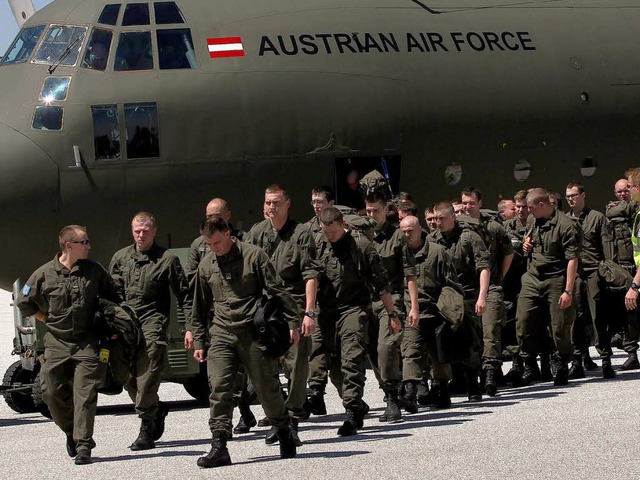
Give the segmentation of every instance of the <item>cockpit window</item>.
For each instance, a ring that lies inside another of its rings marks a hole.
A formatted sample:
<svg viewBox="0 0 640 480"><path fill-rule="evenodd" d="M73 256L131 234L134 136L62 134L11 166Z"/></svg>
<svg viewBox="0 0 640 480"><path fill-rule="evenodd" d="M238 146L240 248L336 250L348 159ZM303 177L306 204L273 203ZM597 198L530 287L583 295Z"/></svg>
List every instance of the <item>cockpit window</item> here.
<svg viewBox="0 0 640 480"><path fill-rule="evenodd" d="M159 25L162 24L180 24L185 23L184 18L179 8L175 2L155 2L154 5L155 19L155 23Z"/></svg>
<svg viewBox="0 0 640 480"><path fill-rule="evenodd" d="M37 27L25 28L20 31L8 50L2 62L3 65L21 63L26 62L31 55L44 30L45 26L35 26Z"/></svg>
<svg viewBox="0 0 640 480"><path fill-rule="evenodd" d="M145 25L150 25L149 5L146 3L131 3L126 6L122 22L122 26Z"/></svg>
<svg viewBox="0 0 640 480"><path fill-rule="evenodd" d="M103 71L106 69L113 33L109 30L94 28L81 66L90 69Z"/></svg>
<svg viewBox="0 0 640 480"><path fill-rule="evenodd" d="M109 4L104 7L98 20L98 23L109 25L116 25L117 20L120 9L121 4Z"/></svg>
<svg viewBox="0 0 640 480"><path fill-rule="evenodd" d="M191 34L189 29L169 29L165 30L158 30L157 35L159 62L160 69L172 69L195 68L197 67Z"/></svg>
<svg viewBox="0 0 640 480"><path fill-rule="evenodd" d="M42 43L32 61L36 63L41 63L71 66L76 64L78 57L87 28L85 27L75 27L56 25L51 25L48 30Z"/></svg>
<svg viewBox="0 0 640 480"><path fill-rule="evenodd" d="M120 158L120 135L117 105L106 105L104 106L92 106L92 113L95 155L96 160L112 160Z"/></svg>
<svg viewBox="0 0 640 480"><path fill-rule="evenodd" d="M48 103L55 101L65 101L67 97L68 89L71 81L71 77L56 77L50 76L45 79L39 98L39 100Z"/></svg>
<svg viewBox="0 0 640 480"><path fill-rule="evenodd" d="M159 157L158 131L157 108L156 103L139 103L137 104L125 104L124 109L127 146L127 156L129 159Z"/></svg>
<svg viewBox="0 0 640 480"><path fill-rule="evenodd" d="M36 106L35 111L32 128L36 130L53 131L58 131L62 130L63 122L63 108L56 106Z"/></svg>
<svg viewBox="0 0 640 480"><path fill-rule="evenodd" d="M120 34L115 60L114 67L114 71L121 71L144 70L153 69L154 65L152 54L151 35L149 31L145 32L124 32Z"/></svg>

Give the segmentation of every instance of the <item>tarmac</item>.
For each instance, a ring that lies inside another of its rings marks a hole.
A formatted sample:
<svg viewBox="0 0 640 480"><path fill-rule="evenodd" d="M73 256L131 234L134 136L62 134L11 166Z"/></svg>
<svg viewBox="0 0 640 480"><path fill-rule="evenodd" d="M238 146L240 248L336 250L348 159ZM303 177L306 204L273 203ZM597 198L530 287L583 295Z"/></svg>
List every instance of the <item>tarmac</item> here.
<svg viewBox="0 0 640 480"><path fill-rule="evenodd" d="M170 406L165 433L152 451L132 452L128 447L137 435L139 423L127 395L100 396L95 428L94 464L76 467L66 453L64 435L52 421L37 414L17 414L0 397L0 478L9 479L182 479L331 479L334 475L342 480L435 479L631 479L640 477L640 459L638 448L640 371L620 372L615 380L602 380L599 371L587 373L587 379L571 381L565 388L543 383L516 389L502 389L495 398L486 397L480 403L469 403L465 397L454 397L454 406L448 410L436 410L423 406L417 414L405 414L403 422L389 425L377 421L384 408L382 395L372 374L366 388L365 398L372 408L363 428L356 437L341 438L335 434L345 412L335 391L330 385L326 397L329 415L315 416L300 425L300 436L304 443L295 459L280 460L278 446L266 446L263 439L268 428L253 428L249 434L235 436L228 446L234 465L208 470L197 468L195 460L209 450L208 409L190 398L181 385L162 384L159 397ZM10 355L14 335L9 292L0 291L0 370L2 374L18 358ZM623 351L615 351L614 365L619 366L626 357ZM256 405L254 411L259 419L264 413Z"/></svg>

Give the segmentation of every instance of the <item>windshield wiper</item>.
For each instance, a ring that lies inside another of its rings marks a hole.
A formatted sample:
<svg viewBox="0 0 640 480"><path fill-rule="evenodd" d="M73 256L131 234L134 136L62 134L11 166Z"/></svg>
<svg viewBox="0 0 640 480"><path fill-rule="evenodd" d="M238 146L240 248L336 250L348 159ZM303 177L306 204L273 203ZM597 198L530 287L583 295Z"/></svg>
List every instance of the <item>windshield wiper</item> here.
<svg viewBox="0 0 640 480"><path fill-rule="evenodd" d="M75 40L69 44L54 63L49 66L48 70L49 74L53 74L55 70L61 63L69 54L74 47L81 39L85 35L79 35Z"/></svg>

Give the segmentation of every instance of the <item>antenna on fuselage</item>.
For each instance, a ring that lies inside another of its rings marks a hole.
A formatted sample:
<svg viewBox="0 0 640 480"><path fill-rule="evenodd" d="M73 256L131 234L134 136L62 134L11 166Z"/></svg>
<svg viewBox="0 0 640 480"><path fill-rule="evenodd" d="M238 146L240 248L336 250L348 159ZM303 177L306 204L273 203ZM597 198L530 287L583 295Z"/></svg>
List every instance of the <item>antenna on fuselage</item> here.
<svg viewBox="0 0 640 480"><path fill-rule="evenodd" d="M36 10L31 0L8 0L9 5L16 21L17 25L21 28L27 19L31 17L36 11Z"/></svg>

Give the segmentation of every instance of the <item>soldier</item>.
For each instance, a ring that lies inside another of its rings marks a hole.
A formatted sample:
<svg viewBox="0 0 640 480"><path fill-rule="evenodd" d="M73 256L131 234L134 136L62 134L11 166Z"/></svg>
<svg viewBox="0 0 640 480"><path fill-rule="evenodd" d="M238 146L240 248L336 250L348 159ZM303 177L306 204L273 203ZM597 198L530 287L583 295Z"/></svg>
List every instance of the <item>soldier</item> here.
<svg viewBox="0 0 640 480"><path fill-rule="evenodd" d="M342 399L346 412L344 424L338 429L338 436L354 436L363 426L363 420L369 408L362 400L364 391L365 373L364 362L367 345L368 320L370 316L371 290L375 291L384 305L387 315L386 324L390 335L397 335L401 330L402 326L389 291L386 273L374 246L364 235L347 230L342 214L336 207L328 207L320 215L323 234L316 236L318 261L323 269L318 296L319 311L318 326L321 332L323 344L329 363L330 378Z"/></svg>
<svg viewBox="0 0 640 480"><path fill-rule="evenodd" d="M610 337L612 328L605 313L606 291L601 287L598 267L601 261L605 260L605 252L613 251L606 222L605 215L586 206L585 202L586 194L582 185L575 183L569 183L566 188L566 200L571 209L567 215L576 221L582 230L582 240L575 301L577 310L576 319L572 328L573 360L569 373L569 379L584 378L583 356L588 355L589 342L587 338L587 316L590 316L596 337L595 344L602 360L603 378L612 378L616 376L611 364L611 354Z"/></svg>
<svg viewBox="0 0 640 480"><path fill-rule="evenodd" d="M398 215L399 221L408 216L416 216L418 213L418 209L417 205L413 202L409 200L403 200L397 204Z"/></svg>
<svg viewBox="0 0 640 480"><path fill-rule="evenodd" d="M615 183L614 187L614 191L616 198L620 201L626 202L630 201L631 197L628 179L620 179Z"/></svg>
<svg viewBox="0 0 640 480"><path fill-rule="evenodd" d="M408 216L401 221L400 228L407 239L408 245L416 263L416 280L418 291L419 321L410 318L404 330L402 341L403 379L406 393L405 397L408 409L414 413L418 411L417 400L417 385L423 378L423 352L426 345L433 368L432 390L436 391L433 395L436 408L449 408L451 404L448 388L448 383L451 378L451 364L439 361L436 337L436 330L444 321L436 306L437 301L444 286L450 286L462 293L462 286L456 282L454 269L448 254L443 246L429 242L419 223L418 217ZM405 290L405 299L409 298L409 292ZM412 308L406 299L407 309Z"/></svg>
<svg viewBox="0 0 640 480"><path fill-rule="evenodd" d="M506 321L506 311L502 284L513 260L514 250L505 229L496 221L489 216L481 214L482 200L481 192L474 187L468 187L461 192L461 198L465 213L472 218L480 221L488 234L485 244L489 251L490 274L489 288L487 294L487 307L482 317L483 345L483 368L485 375L485 386L488 396L495 396L497 392L497 382L501 376L502 354L502 328Z"/></svg>
<svg viewBox="0 0 640 480"><path fill-rule="evenodd" d="M527 195L527 204L532 216L523 245L523 252L530 257L527 270L522 279L522 286L517 305L516 327L520 351L524 361L523 383L527 384L531 382L534 376L534 364L540 348L538 332L550 317L553 340L556 350L554 357L556 374L554 380L554 386L566 385L568 381L568 360L572 354L571 329L575 316L575 309L573 298L580 246L580 235L572 220L552 206L549 192L540 188L532 188Z"/></svg>
<svg viewBox="0 0 640 480"><path fill-rule="evenodd" d="M464 292L466 326L473 338L471 349L464 363L467 379L467 393L470 401L478 401L482 399L478 378L481 367L482 345L482 325L480 319L485 312L487 307L486 301L489 287L490 275L490 254L481 237L469 227L464 228L457 220L454 207L450 202L439 202L434 208L438 229L429 235L430 240L443 246L447 249L457 275L457 282L462 285Z"/></svg>
<svg viewBox="0 0 640 480"><path fill-rule="evenodd" d="M386 270L395 311L404 312L404 279L406 278L409 297L407 302L410 306L408 313L410 322L417 322L419 316L418 307L418 298L414 262L403 234L398 228L387 221L388 203L380 193L372 193L365 198L365 206L367 215L375 220L376 224L373 240L373 244ZM386 307L381 299L374 292L372 307L374 323L378 330L377 335L374 329L370 343L377 339L377 352L378 366L387 401L387 408L378 420L393 422L401 420L401 413L398 403L398 396L402 382L401 351L402 338L400 333L391 335L386 320Z"/></svg>
<svg viewBox="0 0 640 480"><path fill-rule="evenodd" d="M102 325L95 325L95 315L98 309L98 298L121 302L114 284L102 266L88 259L91 246L85 227L74 225L63 227L59 235L60 252L53 259L36 270L30 277L15 302L24 316L32 316L45 325L46 332L43 338L44 350L44 361L41 368L41 385L44 399L56 424L66 435L66 446L69 456L74 457L77 465L92 463L91 451L95 446L93 434L97 400L97 391L102 375L99 359L99 344Z"/></svg>
<svg viewBox="0 0 640 480"><path fill-rule="evenodd" d="M511 220L515 218L517 214L516 210L515 201L510 199L503 199L499 201L497 206L500 218L503 223L507 221Z"/></svg>
<svg viewBox="0 0 640 480"><path fill-rule="evenodd" d="M640 282L640 242L638 239L640 235L640 210L637 210L634 216L633 223L630 234L633 247L633 255L636 271L631 284L625 296L625 306L628 311L634 311L638 314L637 310L638 304L638 293ZM628 182L630 193L630 200L634 202L640 202L640 168L634 168L625 172Z"/></svg>
<svg viewBox="0 0 640 480"><path fill-rule="evenodd" d="M435 231L438 227L437 228L436 216L434 210L435 204L432 204L425 209L425 220L427 227L427 233L431 233Z"/></svg>
<svg viewBox="0 0 640 480"><path fill-rule="evenodd" d="M268 219L254 225L246 235L246 242L262 248L271 259L279 276L283 280L285 288L296 302L298 309L298 317L303 318L301 329L302 336L298 344L291 347L283 359L285 375L289 382L288 394L286 406L292 417L293 433L297 446L302 446L297 434L298 422L307 419L309 414L305 409L307 379L309 371L309 357L311 349L311 335L316 327L316 298L319 272L316 257L314 240L308 227L289 217L289 210L291 206L291 199L284 186L275 184L266 188L264 206ZM276 430L273 426L265 439L267 444L275 443L278 439Z"/></svg>
<svg viewBox="0 0 640 480"><path fill-rule="evenodd" d="M168 412L165 406L159 402L158 391L163 371L168 367L167 346L170 309L170 289L174 293L180 306L185 312L185 318L189 318L189 286L180 262L176 256L155 242L157 230L154 216L147 212L140 212L132 218L131 227L134 244L124 248L115 253L110 261L109 271L125 301L136 312L144 338L135 355L133 366L125 386L131 398L135 404L136 412L141 419L139 435L129 448L134 451L152 449L164 430L165 418Z"/></svg>
<svg viewBox="0 0 640 480"><path fill-rule="evenodd" d="M227 223L221 218L205 221L203 232L206 242L213 254L207 255L198 268L195 283L192 322L194 342L194 358L201 362L207 361L207 370L211 389L209 425L212 433L212 447L208 455L198 458L197 465L204 468L217 467L232 464L226 444L231 435L233 404L233 387L239 366L243 366L258 395L268 419L276 429L279 442L281 458L293 458L296 454L296 446L292 434L291 422L280 391L277 359L263 352L256 337L253 320L263 295L263 289L270 296L279 298L283 308L283 314L289 323L291 344L295 346L299 340L299 324L298 309L294 300L284 287L266 253L260 248L240 241L231 236ZM206 330L209 325L210 312L213 307L214 313L210 329L210 345L206 356L204 351Z"/></svg>
<svg viewBox="0 0 640 480"><path fill-rule="evenodd" d="M314 235L321 231L319 216L323 209L329 206L333 206L335 203L335 192L330 186L322 185L312 188L311 197L311 204L316 215L306 223L311 231L312 235Z"/></svg>

